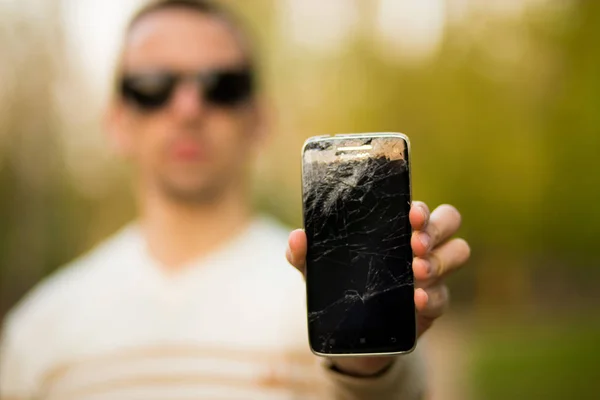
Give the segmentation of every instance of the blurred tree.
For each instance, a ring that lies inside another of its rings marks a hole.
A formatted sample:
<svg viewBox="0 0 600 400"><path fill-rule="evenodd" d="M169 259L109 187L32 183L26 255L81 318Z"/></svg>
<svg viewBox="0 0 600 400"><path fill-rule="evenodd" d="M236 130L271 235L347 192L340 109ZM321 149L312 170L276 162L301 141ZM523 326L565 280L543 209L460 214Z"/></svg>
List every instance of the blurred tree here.
<svg viewBox="0 0 600 400"><path fill-rule="evenodd" d="M560 64L548 85L547 95L541 104L539 116L547 133L545 137L545 149L548 160L546 165L548 169L544 183L544 202L540 213L543 219L541 234L550 257L559 257L566 267L600 267L594 245L600 237L600 167L596 161L600 147L600 52L597 47L600 42L600 2L580 0L574 9L562 34L551 36L560 52Z"/></svg>
<svg viewBox="0 0 600 400"><path fill-rule="evenodd" d="M60 155L55 142L55 133L58 128L54 105L54 85L62 55L59 23L60 8L58 2L39 1L29 0L29 7L18 7L9 3L2 5L7 9L2 14L3 34L0 38L2 48L8 50L5 54L10 63L2 79L10 79L10 98L6 97L0 107L0 124L5 137L2 161L0 195L3 203L0 212L2 241L0 245L0 315L34 282L42 276L52 250L52 237L57 238L61 231L50 232L52 218L60 218L52 203L60 188L58 163Z"/></svg>

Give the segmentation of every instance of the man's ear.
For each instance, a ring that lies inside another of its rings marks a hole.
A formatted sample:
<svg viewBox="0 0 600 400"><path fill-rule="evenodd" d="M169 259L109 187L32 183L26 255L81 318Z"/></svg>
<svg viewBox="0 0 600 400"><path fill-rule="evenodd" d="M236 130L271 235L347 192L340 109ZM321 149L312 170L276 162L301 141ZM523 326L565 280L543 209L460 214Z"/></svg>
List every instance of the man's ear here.
<svg viewBox="0 0 600 400"><path fill-rule="evenodd" d="M130 158L132 154L132 139L126 126L126 116L122 105L117 101L112 101L105 111L103 121L103 126L108 138L111 149L118 155L124 158Z"/></svg>

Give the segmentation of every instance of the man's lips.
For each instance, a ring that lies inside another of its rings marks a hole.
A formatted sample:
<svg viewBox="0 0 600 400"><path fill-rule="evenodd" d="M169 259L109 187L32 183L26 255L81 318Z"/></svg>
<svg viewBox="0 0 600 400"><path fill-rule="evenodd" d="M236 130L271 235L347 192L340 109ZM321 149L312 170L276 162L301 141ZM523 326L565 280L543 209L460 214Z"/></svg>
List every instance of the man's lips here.
<svg viewBox="0 0 600 400"><path fill-rule="evenodd" d="M189 161L197 161L202 159L206 156L204 147L200 145L197 141L189 139L179 139L172 143L170 151L173 157L178 160Z"/></svg>

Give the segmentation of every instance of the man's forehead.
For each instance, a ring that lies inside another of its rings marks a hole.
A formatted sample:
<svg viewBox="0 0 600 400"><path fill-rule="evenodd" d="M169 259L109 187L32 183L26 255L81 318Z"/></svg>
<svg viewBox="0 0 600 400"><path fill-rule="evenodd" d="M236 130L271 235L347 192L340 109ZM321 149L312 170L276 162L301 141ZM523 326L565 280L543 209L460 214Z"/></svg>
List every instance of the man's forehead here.
<svg viewBox="0 0 600 400"><path fill-rule="evenodd" d="M123 59L124 65L160 64L166 66L170 64L184 68L219 66L223 64L239 64L245 60L242 45L227 22L214 15L210 15L184 9L173 8L155 11L137 21L127 35L124 47Z"/></svg>

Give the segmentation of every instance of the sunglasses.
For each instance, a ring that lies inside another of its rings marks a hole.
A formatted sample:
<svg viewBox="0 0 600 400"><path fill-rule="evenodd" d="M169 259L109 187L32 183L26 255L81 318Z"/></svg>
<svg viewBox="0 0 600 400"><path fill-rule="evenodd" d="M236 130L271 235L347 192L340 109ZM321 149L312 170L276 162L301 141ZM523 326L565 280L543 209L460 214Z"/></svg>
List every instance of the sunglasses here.
<svg viewBox="0 0 600 400"><path fill-rule="evenodd" d="M254 92L254 81L252 71L248 68L243 69L216 70L193 73L179 73L168 71L163 71L132 73L126 73L120 80L120 94L127 102L144 111L151 111L160 109L168 104L176 88L183 82L195 82L201 99L214 106L226 108L233 108L247 102L252 96Z"/></svg>

